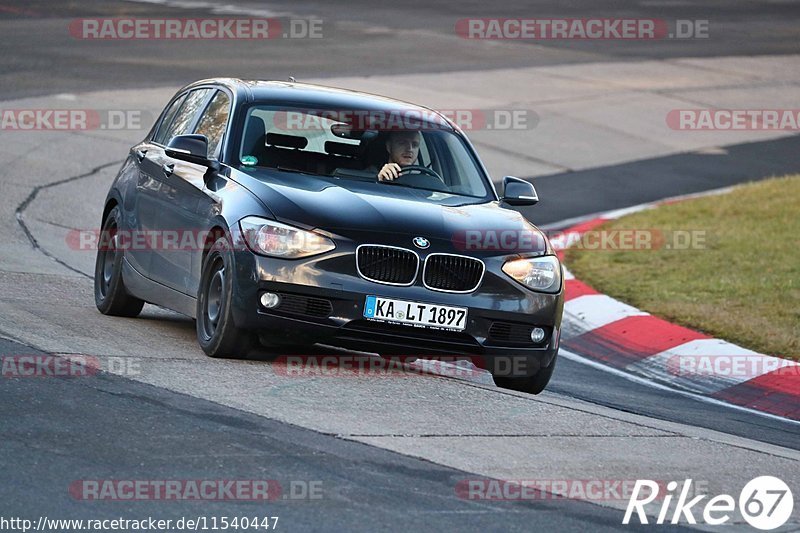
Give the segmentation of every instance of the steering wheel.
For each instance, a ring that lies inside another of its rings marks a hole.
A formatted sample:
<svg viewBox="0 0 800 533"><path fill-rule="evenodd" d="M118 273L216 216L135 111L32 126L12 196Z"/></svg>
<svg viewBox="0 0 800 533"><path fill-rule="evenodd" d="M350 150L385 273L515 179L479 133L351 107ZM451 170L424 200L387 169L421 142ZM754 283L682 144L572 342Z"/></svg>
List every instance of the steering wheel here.
<svg viewBox="0 0 800 533"><path fill-rule="evenodd" d="M409 165L401 168L400 173L399 171L398 176L408 172L416 171L436 178L444 184L444 179L435 171L427 167L422 166L418 165Z"/></svg>

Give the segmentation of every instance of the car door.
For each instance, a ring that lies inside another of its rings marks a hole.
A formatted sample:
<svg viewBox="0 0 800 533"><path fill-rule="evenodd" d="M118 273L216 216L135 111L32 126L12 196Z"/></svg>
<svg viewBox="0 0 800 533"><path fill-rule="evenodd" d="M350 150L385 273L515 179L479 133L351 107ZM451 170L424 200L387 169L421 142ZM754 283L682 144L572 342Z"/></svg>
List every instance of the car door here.
<svg viewBox="0 0 800 533"><path fill-rule="evenodd" d="M126 257L131 265L142 274L149 277L152 263L152 248L144 237L151 235L156 231L156 205L160 183L155 177L153 158L158 148L155 141L168 130L187 94L181 94L172 100L165 109L158 124L154 128L152 134L148 138L131 149L132 159L136 165L137 178L136 193L131 203L131 215L128 219L127 229L131 230L130 242L126 252Z"/></svg>
<svg viewBox="0 0 800 533"><path fill-rule="evenodd" d="M166 155L165 149L171 139L177 135L191 133L197 122L201 113L214 92L214 88L198 88L187 93L171 122L160 130L148 147L142 167L147 185L148 198L152 199L152 246L148 277L173 289L181 290L183 277L179 263L180 255L176 249L184 230L176 213L194 206L184 204L193 200L177 194L174 175L176 166L182 173L185 166L192 166L205 170L205 168L174 160Z"/></svg>
<svg viewBox="0 0 800 533"><path fill-rule="evenodd" d="M208 168L165 156L166 165L173 170L169 175L165 175L164 183L172 208L160 210L158 224L164 228L179 228L178 235L180 243L171 250L164 250L164 256L170 259L170 277L165 281L170 287L192 296L196 296L196 289L199 282L199 268L192 268L200 263L194 259L202 253L203 233L208 227L208 222L219 209L215 209L218 200L216 195L211 195L205 183ZM188 133L201 134L208 138L208 157L218 159L224 136L226 132L231 111L231 96L224 90L218 89L213 94L193 127Z"/></svg>

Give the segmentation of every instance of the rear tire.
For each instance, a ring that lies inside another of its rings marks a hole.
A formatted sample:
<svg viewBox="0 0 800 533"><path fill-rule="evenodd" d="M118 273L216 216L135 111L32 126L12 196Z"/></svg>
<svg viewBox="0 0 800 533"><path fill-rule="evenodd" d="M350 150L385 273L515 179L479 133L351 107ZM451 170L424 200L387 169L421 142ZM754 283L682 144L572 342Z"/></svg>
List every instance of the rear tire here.
<svg viewBox="0 0 800 533"><path fill-rule="evenodd" d="M244 358L253 345L253 332L236 327L232 314L232 278L234 271L232 255L229 242L226 237L220 237L211 247L204 261L198 292L196 314L196 327L198 342L205 353L212 358Z"/></svg>
<svg viewBox="0 0 800 533"><path fill-rule="evenodd" d="M525 392L532 394L539 394L546 388L553 374L558 357L556 353L549 365L539 370L532 376L518 377L494 377L495 382L498 387Z"/></svg>
<svg viewBox="0 0 800 533"><path fill-rule="evenodd" d="M123 252L117 248L117 232L119 227L120 209L116 205L109 213L104 221L98 245L94 279L94 293L96 306L101 313L106 315L126 317L135 317L139 315L145 302L129 294L125 288L122 271Z"/></svg>

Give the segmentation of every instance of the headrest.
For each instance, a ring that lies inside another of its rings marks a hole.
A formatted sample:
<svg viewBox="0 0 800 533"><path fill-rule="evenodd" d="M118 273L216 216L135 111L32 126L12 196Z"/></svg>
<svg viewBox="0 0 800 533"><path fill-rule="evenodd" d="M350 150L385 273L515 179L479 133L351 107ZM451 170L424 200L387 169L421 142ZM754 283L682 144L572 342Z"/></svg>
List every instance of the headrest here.
<svg viewBox="0 0 800 533"><path fill-rule="evenodd" d="M355 144L344 143L333 141L326 141L324 145L325 152L329 154L340 155L351 157L358 157L360 149L359 145Z"/></svg>
<svg viewBox="0 0 800 533"><path fill-rule="evenodd" d="M264 121L260 117L254 116L250 116L247 122L242 151L244 155L251 155L260 153L264 150L264 145L266 130Z"/></svg>
<svg viewBox="0 0 800 533"><path fill-rule="evenodd" d="M367 142L365 150L367 164L379 167L386 163L388 160L389 155L386 148L386 141L388 134L382 132Z"/></svg>
<svg viewBox="0 0 800 533"><path fill-rule="evenodd" d="M308 143L308 139L304 137L269 132L266 137L266 141L267 145L292 148L301 149L306 147Z"/></svg>

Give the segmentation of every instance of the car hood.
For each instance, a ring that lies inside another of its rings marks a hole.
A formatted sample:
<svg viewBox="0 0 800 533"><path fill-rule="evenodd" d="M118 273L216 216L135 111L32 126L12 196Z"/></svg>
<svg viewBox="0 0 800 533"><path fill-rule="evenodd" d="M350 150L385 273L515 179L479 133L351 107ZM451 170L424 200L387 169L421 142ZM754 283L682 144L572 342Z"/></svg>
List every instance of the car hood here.
<svg viewBox="0 0 800 533"><path fill-rule="evenodd" d="M350 180L338 185L333 180L298 174L274 173L265 174L253 173L245 185L261 199L277 220L307 229L319 229L350 238L358 242L379 242L392 245L396 240L406 246L411 244L409 237L421 236L433 242L450 243L461 249L466 245L473 246L472 250L507 251L521 251L505 245L523 240L524 252L543 253L548 249L543 234L518 212L500 206L499 202L461 196L445 195L431 191L399 186ZM501 243L504 234L507 239Z"/></svg>

